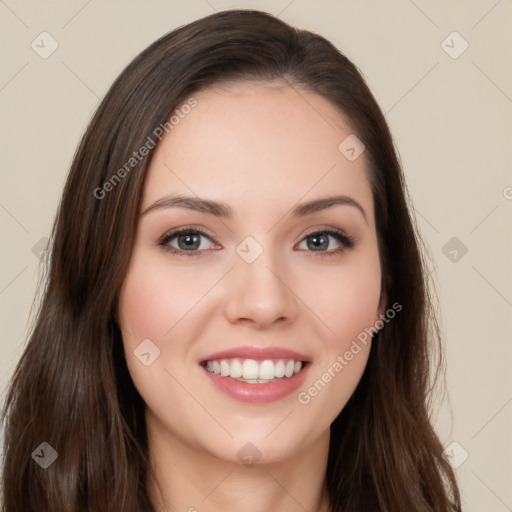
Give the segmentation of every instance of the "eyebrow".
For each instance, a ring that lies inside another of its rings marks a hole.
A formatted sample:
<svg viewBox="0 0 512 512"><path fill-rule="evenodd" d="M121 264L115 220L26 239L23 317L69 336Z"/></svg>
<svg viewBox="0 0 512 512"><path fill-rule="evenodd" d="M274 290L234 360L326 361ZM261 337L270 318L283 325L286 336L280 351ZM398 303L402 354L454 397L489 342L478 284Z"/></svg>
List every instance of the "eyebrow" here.
<svg viewBox="0 0 512 512"><path fill-rule="evenodd" d="M152 211L170 208L184 208L212 215L219 218L230 219L233 217L233 212L229 206L219 202L200 198L196 196L180 195L169 195L161 198L152 203L143 211L141 215L145 215ZM335 195L321 198L302 203L292 208L291 215L295 217L302 217L336 206L343 205L355 207L362 215L365 221L368 222L366 212L359 202L349 196L343 195Z"/></svg>

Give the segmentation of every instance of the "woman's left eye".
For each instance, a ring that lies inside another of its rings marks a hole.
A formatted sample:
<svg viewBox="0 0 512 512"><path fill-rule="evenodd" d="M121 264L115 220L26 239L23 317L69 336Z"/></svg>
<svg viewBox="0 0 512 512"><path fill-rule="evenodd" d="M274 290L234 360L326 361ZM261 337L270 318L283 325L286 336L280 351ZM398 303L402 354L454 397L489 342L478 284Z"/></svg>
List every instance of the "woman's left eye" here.
<svg viewBox="0 0 512 512"><path fill-rule="evenodd" d="M334 230L330 229L328 230L317 231L307 235L301 243L301 244L306 244L308 251L314 253L313 256L328 256L341 253L348 249L352 248L355 244L355 240L353 237L346 234L340 230ZM335 239L338 244L337 248L329 250L331 244L329 239Z"/></svg>
<svg viewBox="0 0 512 512"><path fill-rule="evenodd" d="M209 235L199 229L185 228L173 231L163 236L158 243L163 249L178 256L186 256L190 257L199 256L203 250L211 249L214 243ZM306 251L313 253L314 256L327 256L341 253L353 247L355 243L354 238L346 234L342 230L329 229L312 232L305 236L299 246L306 244ZM333 249L331 241L333 238L337 243L339 247ZM202 239L210 240L206 244Z"/></svg>

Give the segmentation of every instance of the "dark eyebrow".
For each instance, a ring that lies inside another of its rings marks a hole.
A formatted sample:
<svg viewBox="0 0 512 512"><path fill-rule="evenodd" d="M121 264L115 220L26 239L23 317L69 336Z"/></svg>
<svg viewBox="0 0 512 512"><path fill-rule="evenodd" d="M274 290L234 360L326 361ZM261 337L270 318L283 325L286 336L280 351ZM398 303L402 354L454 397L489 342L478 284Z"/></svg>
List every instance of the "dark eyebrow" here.
<svg viewBox="0 0 512 512"><path fill-rule="evenodd" d="M181 195L175 196L171 195L159 199L150 205L143 211L141 215L144 215L153 210L177 207L185 208L205 213L222 218L232 218L232 210L227 206L215 201L203 199L196 196L189 196Z"/></svg>
<svg viewBox="0 0 512 512"><path fill-rule="evenodd" d="M234 216L230 207L221 203L211 200L202 199L196 196L189 196L181 195L175 196L171 195L159 199L147 207L142 213L143 216L153 210L177 207L185 208L205 213L221 218L231 219ZM361 204L349 196L343 195L336 195L309 201L295 206L291 211L291 215L297 217L302 217L334 206L341 205L352 206L359 210L367 223L366 213Z"/></svg>
<svg viewBox="0 0 512 512"><path fill-rule="evenodd" d="M338 205L346 205L355 207L362 215L367 223L368 222L365 210L364 209L359 202L349 196L343 195L337 195L335 196L331 196L314 200L300 204L292 210L292 215L301 217L310 214Z"/></svg>

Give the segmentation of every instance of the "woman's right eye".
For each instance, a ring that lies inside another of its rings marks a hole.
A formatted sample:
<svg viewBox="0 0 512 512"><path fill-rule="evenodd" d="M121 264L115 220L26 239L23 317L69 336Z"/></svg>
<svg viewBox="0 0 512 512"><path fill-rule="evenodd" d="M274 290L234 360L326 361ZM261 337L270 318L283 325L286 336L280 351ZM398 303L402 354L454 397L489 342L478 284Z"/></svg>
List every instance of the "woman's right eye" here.
<svg viewBox="0 0 512 512"><path fill-rule="evenodd" d="M180 256L199 256L201 252L210 248L208 242L204 243L202 239L208 239L213 244L209 235L197 229L184 228L167 233L158 243L163 249L173 254Z"/></svg>

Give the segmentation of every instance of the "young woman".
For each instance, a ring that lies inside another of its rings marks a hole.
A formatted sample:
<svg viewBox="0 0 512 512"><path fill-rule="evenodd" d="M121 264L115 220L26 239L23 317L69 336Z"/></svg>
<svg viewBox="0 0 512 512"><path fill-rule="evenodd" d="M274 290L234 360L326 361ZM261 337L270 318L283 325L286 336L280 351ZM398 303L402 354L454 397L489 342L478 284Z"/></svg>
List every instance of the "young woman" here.
<svg viewBox="0 0 512 512"><path fill-rule="evenodd" d="M132 61L115 82L98 109L75 155L55 223L46 285L35 325L10 387L4 413L3 499L5 512L229 511L444 512L461 510L456 479L430 422L428 406L432 382L440 367L439 337L428 293L419 243L408 208L404 180L385 119L356 67L323 37L292 27L263 12L233 10L206 17L163 36Z"/></svg>

